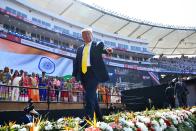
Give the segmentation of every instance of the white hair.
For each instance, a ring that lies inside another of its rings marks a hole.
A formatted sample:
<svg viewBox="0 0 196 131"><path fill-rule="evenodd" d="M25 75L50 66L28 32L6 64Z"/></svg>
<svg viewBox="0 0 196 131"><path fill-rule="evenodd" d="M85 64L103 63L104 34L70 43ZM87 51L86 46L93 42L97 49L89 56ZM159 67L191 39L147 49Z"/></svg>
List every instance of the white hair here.
<svg viewBox="0 0 196 131"><path fill-rule="evenodd" d="M81 30L81 34L83 32L91 32L92 34L92 28L85 28Z"/></svg>

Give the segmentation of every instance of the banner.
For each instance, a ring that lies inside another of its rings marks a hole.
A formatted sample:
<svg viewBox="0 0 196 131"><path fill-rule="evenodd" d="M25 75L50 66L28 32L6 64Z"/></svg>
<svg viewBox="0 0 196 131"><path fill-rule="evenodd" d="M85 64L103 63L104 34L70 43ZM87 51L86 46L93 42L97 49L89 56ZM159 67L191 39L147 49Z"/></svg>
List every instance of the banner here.
<svg viewBox="0 0 196 131"><path fill-rule="evenodd" d="M23 45L0 38L0 67L1 71L4 67L9 67L10 69L19 70L23 70L28 72L29 73L35 72L36 73L41 74L42 71L45 71L48 75L55 76L62 76L69 75L72 73L73 67L73 63L72 59L67 58L45 51L31 47Z"/></svg>

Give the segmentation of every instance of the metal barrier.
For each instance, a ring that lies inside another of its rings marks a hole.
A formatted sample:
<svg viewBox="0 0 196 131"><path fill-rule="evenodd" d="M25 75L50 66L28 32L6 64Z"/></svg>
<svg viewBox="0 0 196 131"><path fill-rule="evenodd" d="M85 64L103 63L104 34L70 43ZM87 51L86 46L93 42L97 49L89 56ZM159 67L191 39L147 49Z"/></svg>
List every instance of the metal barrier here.
<svg viewBox="0 0 196 131"><path fill-rule="evenodd" d="M32 102L43 102L52 103L56 102L69 103L84 103L84 91L74 90L53 89L49 87L45 87L33 88L28 87L16 86L0 85L0 102L27 102L30 98L34 101ZM99 103L108 105L112 103L121 103L121 95L113 95L109 93L104 93L106 94L101 93L97 93L97 95Z"/></svg>

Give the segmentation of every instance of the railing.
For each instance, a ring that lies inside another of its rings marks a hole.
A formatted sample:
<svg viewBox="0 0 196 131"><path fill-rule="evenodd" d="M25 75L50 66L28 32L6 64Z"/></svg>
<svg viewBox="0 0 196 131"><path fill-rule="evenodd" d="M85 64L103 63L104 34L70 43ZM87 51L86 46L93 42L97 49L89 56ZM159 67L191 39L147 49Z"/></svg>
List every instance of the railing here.
<svg viewBox="0 0 196 131"><path fill-rule="evenodd" d="M46 87L32 88L28 87L16 86L0 85L0 102L27 102L30 98L34 101L32 102L39 102L54 103L58 102L65 103L84 103L84 93L86 92L79 90L70 90L58 89L54 89L50 87ZM121 95L114 95L109 92L110 93L97 93L97 96L99 103L108 105L112 103L121 103Z"/></svg>

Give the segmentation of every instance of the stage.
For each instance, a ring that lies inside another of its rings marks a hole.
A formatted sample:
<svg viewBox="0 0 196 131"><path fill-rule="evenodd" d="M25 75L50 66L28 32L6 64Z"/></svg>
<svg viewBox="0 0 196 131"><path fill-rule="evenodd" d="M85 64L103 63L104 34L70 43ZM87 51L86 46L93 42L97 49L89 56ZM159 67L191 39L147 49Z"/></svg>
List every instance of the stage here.
<svg viewBox="0 0 196 131"><path fill-rule="evenodd" d="M48 108L48 103L46 102L34 102L35 110L39 112L42 116L43 118L47 118L50 120L55 120L61 117L69 117L67 116L76 117L83 117L85 113L84 110L84 104L82 103L71 103L55 102L51 102L49 105L49 111ZM27 106L27 102L0 102L0 118L4 118L3 119L0 124L3 124L4 122L15 121L19 118L24 115L24 113L23 109ZM104 115L108 114L109 105L101 103L100 106L101 109ZM113 105L118 109L121 109L123 104L117 103Z"/></svg>

